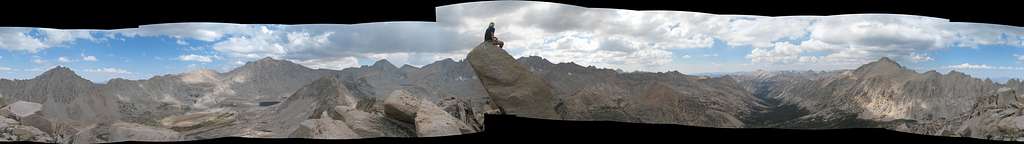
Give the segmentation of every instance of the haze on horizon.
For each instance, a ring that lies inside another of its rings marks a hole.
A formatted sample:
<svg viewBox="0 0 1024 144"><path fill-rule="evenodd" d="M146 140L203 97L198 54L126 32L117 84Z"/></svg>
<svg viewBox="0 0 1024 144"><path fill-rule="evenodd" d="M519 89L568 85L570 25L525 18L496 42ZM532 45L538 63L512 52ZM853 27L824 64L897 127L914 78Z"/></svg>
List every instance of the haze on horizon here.
<svg viewBox="0 0 1024 144"><path fill-rule="evenodd" d="M387 22L356 24L278 25L270 24L176 23L145 25L135 28L108 30L64 30L41 28L1 27L0 35L0 78L15 79L29 79L57 65L68 66L80 75L95 82L104 82L112 78L145 79L156 75L173 74L203 68L223 72L264 57L290 60L307 67L337 70L371 64L383 58L398 66L405 65L420 66L447 58L461 60L480 41L488 22L496 22L497 36L507 43L505 47L514 57L539 56L556 63L563 62L629 71L678 71L686 74L764 70L824 70L851 69L882 57L889 57L907 67L919 71L936 70L943 73L953 70L984 78L1024 78L1024 28L991 24L955 22L946 19L898 14L853 14L849 15L768 17L743 15L722 15L677 11L642 11L588 8L545 2L478 2L449 5L436 8L438 22Z"/></svg>

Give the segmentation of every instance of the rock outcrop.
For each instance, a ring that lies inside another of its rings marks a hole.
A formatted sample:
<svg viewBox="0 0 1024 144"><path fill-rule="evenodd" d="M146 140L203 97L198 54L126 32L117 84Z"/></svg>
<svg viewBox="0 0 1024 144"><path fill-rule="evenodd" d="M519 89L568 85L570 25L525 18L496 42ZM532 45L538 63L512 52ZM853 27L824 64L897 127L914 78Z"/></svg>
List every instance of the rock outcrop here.
<svg viewBox="0 0 1024 144"><path fill-rule="evenodd" d="M133 123L117 122L112 123L102 123L89 126L76 134L68 143L102 143L128 141L178 141L183 140L182 136L177 132L173 130Z"/></svg>
<svg viewBox="0 0 1024 144"><path fill-rule="evenodd" d="M1005 87L997 90L997 92L988 97L984 97L978 100L976 105L972 109L973 113L969 114L957 132L962 135L971 137L989 139L1019 141L1024 141L1024 110L1024 95L1017 92L1018 89Z"/></svg>
<svg viewBox="0 0 1024 144"><path fill-rule="evenodd" d="M419 99L402 90L397 90L388 97L384 104L386 115L401 121L410 123L415 126L416 135L422 137L445 136L474 132L472 128L467 125L462 121L454 117L433 103Z"/></svg>
<svg viewBox="0 0 1024 144"><path fill-rule="evenodd" d="M347 139L360 138L360 136L354 132L344 121L330 119L328 118L324 118L320 119L312 119L306 120L300 123L300 127L291 134L290 137L297 138L327 139Z"/></svg>
<svg viewBox="0 0 1024 144"><path fill-rule="evenodd" d="M274 111L265 120L264 130L274 132L276 137L287 137L300 126L300 124L310 119L341 119L338 115L335 107L355 108L357 102L350 94L348 90L335 78L330 76L326 76L311 83L301 88L297 91L285 101L278 105ZM330 115L322 115L326 113Z"/></svg>
<svg viewBox="0 0 1024 144"><path fill-rule="evenodd" d="M709 78L685 75L677 72L650 73L646 72L622 73L614 70L580 66L573 63L554 64L540 57L524 57L514 61L506 52L491 45L483 43L472 50L467 58L494 103L504 112L528 117L540 118L578 120L599 120L646 123L682 124L715 127L744 127L745 125L740 119L745 115L751 113L751 108L760 106L757 99L745 91L731 77Z"/></svg>
<svg viewBox="0 0 1024 144"><path fill-rule="evenodd" d="M22 124L16 120L4 117L0 117L0 141L21 141L44 142L56 142L51 135L35 127Z"/></svg>
<svg viewBox="0 0 1024 144"><path fill-rule="evenodd" d="M487 42L482 42L471 51L466 58L473 68L480 81L490 97L503 113L533 118L554 119L563 119L555 110L558 101L555 98L550 86L542 79L534 75L524 66L517 63L513 57L503 50Z"/></svg>

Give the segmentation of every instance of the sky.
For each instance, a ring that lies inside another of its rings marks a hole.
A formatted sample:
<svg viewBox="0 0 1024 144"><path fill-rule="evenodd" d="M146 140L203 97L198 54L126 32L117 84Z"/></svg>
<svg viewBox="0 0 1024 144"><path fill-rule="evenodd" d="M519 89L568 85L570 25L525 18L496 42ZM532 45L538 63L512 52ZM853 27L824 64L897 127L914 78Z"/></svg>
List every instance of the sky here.
<svg viewBox="0 0 1024 144"><path fill-rule="evenodd" d="M199 69L208 69L225 72L251 61L265 57L289 60L308 67L337 70L371 64L380 59L386 59L396 65L420 66L448 58L460 60L480 41L488 22L496 22L496 36L506 42L505 48L513 57L540 56L554 62L573 62L580 65L634 71L677 71L688 74L764 70L825 70L852 69L883 57L888 57L907 67L921 72L935 70L944 73L954 70L983 78L1024 78L1024 30L1020 27L992 24L956 22L940 18L895 14L858 14L823 16L796 16L768 17L752 15L724 15L679 11L641 11L582 7L543 2L501 1L455 4L435 8L437 22L417 22L407 21L354 24L331 24L297 25L206 23L200 22L155 24L123 29L99 30L0 27L0 79L29 79L55 66L66 66L91 81L102 83L112 78L143 79L158 75L173 74Z"/></svg>

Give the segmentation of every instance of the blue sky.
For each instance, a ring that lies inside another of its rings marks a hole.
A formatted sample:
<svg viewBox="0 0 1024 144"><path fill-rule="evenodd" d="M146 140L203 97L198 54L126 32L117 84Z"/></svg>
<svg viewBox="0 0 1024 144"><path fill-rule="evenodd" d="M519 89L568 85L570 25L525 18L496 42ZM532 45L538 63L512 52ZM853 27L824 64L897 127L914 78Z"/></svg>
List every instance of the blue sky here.
<svg viewBox="0 0 1024 144"><path fill-rule="evenodd" d="M920 71L935 70L945 73L954 69L977 77L1006 78L1024 78L1024 28L990 24L953 22L939 18L890 14L859 14L828 16L803 16L769 17L738 15L721 15L691 12L596 9L542 2L503 1L466 3L437 7L437 22L384 22L346 25L341 24L291 25L203 23L176 23L145 25L135 28L108 30L64 30L41 28L0 27L0 78L27 79L57 65L68 66L87 79L100 83L112 78L143 79L158 75L179 73L197 69L209 69L225 72L250 61L265 57L289 60L312 68L339 69L371 64L384 58L399 66L405 64L420 66L447 58L462 60L472 47L479 43L488 22L496 22L496 35L506 42L506 49L514 56L541 56L553 62L567 62L628 71L678 71L686 73L734 72L760 70L824 70L851 69L882 57L889 57L910 68Z"/></svg>

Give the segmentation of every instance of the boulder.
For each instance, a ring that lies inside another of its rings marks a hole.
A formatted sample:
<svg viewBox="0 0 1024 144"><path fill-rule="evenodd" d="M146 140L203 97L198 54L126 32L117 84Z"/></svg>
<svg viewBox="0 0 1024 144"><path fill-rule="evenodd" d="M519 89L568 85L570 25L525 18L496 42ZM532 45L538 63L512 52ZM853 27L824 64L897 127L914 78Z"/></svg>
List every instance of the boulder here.
<svg viewBox="0 0 1024 144"><path fill-rule="evenodd" d="M5 118L0 116L0 141L22 141L45 142L54 142L51 136L37 128L31 126L23 125L19 122L13 119Z"/></svg>
<svg viewBox="0 0 1024 144"><path fill-rule="evenodd" d="M310 119L304 121L300 123L300 127L293 132L289 137L298 138L327 139L347 139L360 138L358 134L357 134L351 129L342 121L330 119Z"/></svg>
<svg viewBox="0 0 1024 144"><path fill-rule="evenodd" d="M416 112L415 123L417 136L422 137L429 137L442 136L455 135L472 132L472 129L464 123L443 110L434 104L426 103L422 103Z"/></svg>
<svg viewBox="0 0 1024 144"><path fill-rule="evenodd" d="M437 105L428 101L409 95L409 93L403 90L396 90L384 101L384 108L386 116L399 121L412 124L414 127L416 136L422 137L445 136L473 132L473 129L457 118L445 111Z"/></svg>
<svg viewBox="0 0 1024 144"><path fill-rule="evenodd" d="M561 119L561 116L556 113L555 109L557 102L554 96L550 85L537 76L532 74L526 67L516 62L516 60L504 50L486 42L482 42L471 51L466 58L481 82L487 93L503 113L514 115L534 118L553 119Z"/></svg>
<svg viewBox="0 0 1024 144"><path fill-rule="evenodd" d="M350 129L361 137L366 138L388 136L387 133L389 133L381 129L381 123L375 121L375 117L379 117L378 116L367 112L355 109L345 106L337 106L334 111L338 113L342 118L343 121L348 125Z"/></svg>
<svg viewBox="0 0 1024 144"><path fill-rule="evenodd" d="M395 119L400 121L413 123L421 101L417 98L412 96L407 92L403 90L397 90L392 92L390 96L385 99L384 104L384 111L387 116Z"/></svg>

